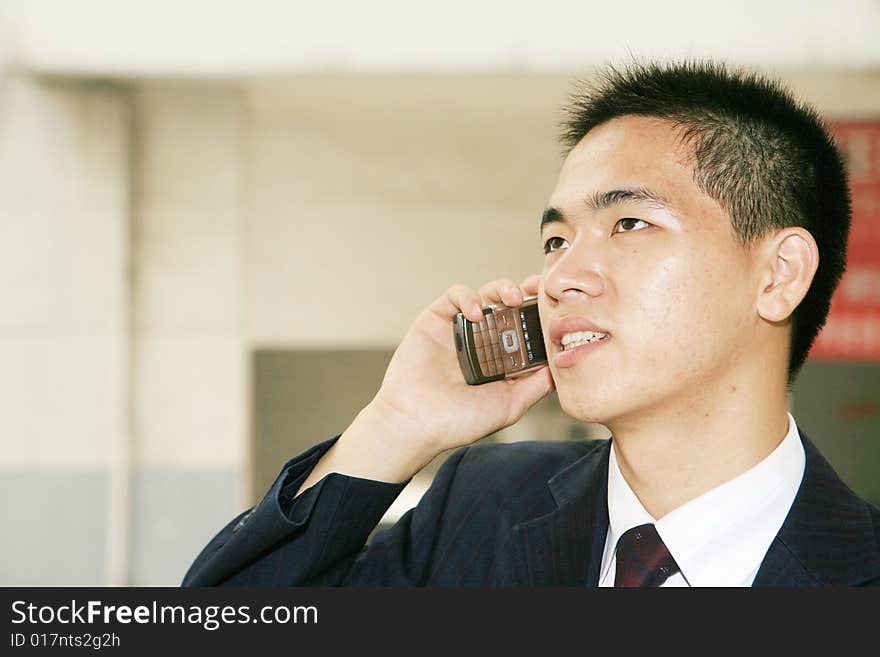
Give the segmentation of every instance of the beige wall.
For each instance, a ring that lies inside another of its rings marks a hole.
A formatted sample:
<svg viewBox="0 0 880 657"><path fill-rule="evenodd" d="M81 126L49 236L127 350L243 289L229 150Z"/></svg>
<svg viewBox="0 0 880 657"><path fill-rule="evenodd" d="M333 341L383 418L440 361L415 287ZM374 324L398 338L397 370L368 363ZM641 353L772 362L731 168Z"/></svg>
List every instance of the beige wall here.
<svg viewBox="0 0 880 657"><path fill-rule="evenodd" d="M811 68L868 68L880 62L876 33L880 24L880 8L870 0L836 0L832 2L793 0L740 0L733 2L618 0L614 2L558 0L548 3L513 3L502 0L413 0L292 2L288 0L178 0L161 8L151 0L4 0L0 5L0 30L8 23L10 39L4 44L32 71L86 75L246 75L323 70L348 70L366 72L415 71L531 70L545 72L613 60L665 56L720 57L765 66L769 64Z"/></svg>
<svg viewBox="0 0 880 657"><path fill-rule="evenodd" d="M241 94L237 86L155 82L140 84L133 98L136 114L133 220L135 271L133 291L134 327L133 379L137 433L135 455L142 465L207 468L243 466L246 437L246 356L242 337L243 225L241 194L243 183Z"/></svg>
<svg viewBox="0 0 880 657"><path fill-rule="evenodd" d="M825 116L832 119L880 119L880 69L861 71L848 71L844 70L823 72L815 71L789 71L779 70L774 73L799 97L813 105Z"/></svg>
<svg viewBox="0 0 880 657"><path fill-rule="evenodd" d="M242 340L242 257L240 94L237 88L146 85L133 94L125 88L38 82L14 77L5 84L0 140L0 190L3 302L0 306L0 343L4 365L0 386L4 403L3 464L10 466L102 466L130 420L134 426L134 460L145 465L241 466L245 438L245 352ZM130 132L134 134L135 162L129 162ZM129 374L134 411L129 419ZM131 229L131 278L127 262ZM129 124L129 104L135 107L133 125Z"/></svg>
<svg viewBox="0 0 880 657"><path fill-rule="evenodd" d="M106 466L110 452L125 429L126 377L128 160L128 105L124 92L112 87L39 82L24 76L0 77L0 279L3 291L0 308L0 399L3 421L0 467L87 468Z"/></svg>
<svg viewBox="0 0 880 657"><path fill-rule="evenodd" d="M0 508L9 528L0 547L0 580L5 584L95 584L105 582L126 550L127 471L119 467L128 461L130 371L128 286L129 135L130 115L126 90L117 86L44 82L22 75L0 75L0 357L0 410L3 420L0 442Z"/></svg>
<svg viewBox="0 0 880 657"><path fill-rule="evenodd" d="M468 76L314 76L257 82L245 86L248 121L247 245L246 257L247 335L253 345L395 345L419 311L452 284L462 282L475 287L503 275L519 280L540 269L539 219L560 163L555 137L556 109L567 91L567 78L535 75Z"/></svg>

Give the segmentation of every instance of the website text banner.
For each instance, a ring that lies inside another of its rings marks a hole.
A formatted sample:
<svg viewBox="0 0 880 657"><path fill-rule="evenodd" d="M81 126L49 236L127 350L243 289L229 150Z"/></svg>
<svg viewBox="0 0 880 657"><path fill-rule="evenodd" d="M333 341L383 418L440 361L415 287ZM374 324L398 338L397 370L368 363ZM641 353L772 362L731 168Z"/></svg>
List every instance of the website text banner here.
<svg viewBox="0 0 880 657"><path fill-rule="evenodd" d="M849 242L847 269L833 298L827 323L818 337L810 353L810 358L818 360L865 362L880 362L880 121L837 122L832 125L834 134L845 155L850 175L853 219Z"/></svg>
<svg viewBox="0 0 880 657"><path fill-rule="evenodd" d="M752 643L755 636L768 636L786 625L786 614L796 626L828 629L830 641L858 641L858 633L875 633L874 617L880 605L880 589L701 589L600 589L581 587L552 587L536 589L262 588L115 588L0 588L3 623L1 655L82 654L89 650L117 655L262 654L277 647L284 654L339 655L353 647L357 652L410 655L428 648L452 654L476 654L479 646L497 654L510 649L516 654L543 654L552 646L580 645L589 634L625 637L636 624L639 636L670 636L667 629L687 618L689 624L730 636L730 618L749 631L732 633Z"/></svg>

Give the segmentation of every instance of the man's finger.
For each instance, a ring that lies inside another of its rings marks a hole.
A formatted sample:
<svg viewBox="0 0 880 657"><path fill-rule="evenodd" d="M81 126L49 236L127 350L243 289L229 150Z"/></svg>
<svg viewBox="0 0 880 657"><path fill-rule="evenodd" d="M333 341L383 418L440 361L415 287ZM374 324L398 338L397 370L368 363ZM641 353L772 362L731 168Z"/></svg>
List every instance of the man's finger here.
<svg viewBox="0 0 880 657"><path fill-rule="evenodd" d="M525 294L530 295L534 295L538 293L541 278L541 274L535 274L526 278L520 285Z"/></svg>
<svg viewBox="0 0 880 657"><path fill-rule="evenodd" d="M437 314L450 319L460 310L471 321L479 322L482 318L482 309L479 297L475 291L462 284L455 284L429 306L429 310Z"/></svg>

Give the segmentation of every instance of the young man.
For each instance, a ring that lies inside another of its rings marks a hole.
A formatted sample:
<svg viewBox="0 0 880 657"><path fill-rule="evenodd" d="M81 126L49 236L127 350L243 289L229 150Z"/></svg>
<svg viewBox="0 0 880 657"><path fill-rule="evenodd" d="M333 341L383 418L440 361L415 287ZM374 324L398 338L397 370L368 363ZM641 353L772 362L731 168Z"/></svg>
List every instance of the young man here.
<svg viewBox="0 0 880 657"><path fill-rule="evenodd" d="M568 152L540 226L545 268L519 286L504 278L475 291L456 284L420 314L395 352L377 395L345 432L290 461L261 503L225 527L200 554L184 579L184 585L685 586L803 586L880 584L880 512L848 490L787 412L787 392L826 316L832 293L844 269L851 211L843 161L815 112L799 104L775 83L715 64L686 63L608 70L597 86L573 98L563 136ZM483 303L521 304L523 294L537 294L550 365L518 379L468 387L462 376L453 347L452 318L460 310L477 322ZM606 425L612 440L479 445L459 449L447 460L419 505L364 548L366 538L410 477L445 449L461 447L514 422L555 387L563 410L576 419Z"/></svg>

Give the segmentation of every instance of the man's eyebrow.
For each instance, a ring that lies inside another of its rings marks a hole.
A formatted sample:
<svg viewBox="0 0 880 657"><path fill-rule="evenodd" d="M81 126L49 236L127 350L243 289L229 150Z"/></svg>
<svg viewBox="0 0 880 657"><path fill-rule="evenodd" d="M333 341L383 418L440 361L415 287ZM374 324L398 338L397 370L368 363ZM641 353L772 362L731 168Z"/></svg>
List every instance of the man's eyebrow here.
<svg viewBox="0 0 880 657"><path fill-rule="evenodd" d="M557 222L567 222L567 221L562 211L554 207L548 207L543 214L540 225L540 231L543 232L545 225Z"/></svg>
<svg viewBox="0 0 880 657"><path fill-rule="evenodd" d="M646 187L636 187L634 188L625 188L612 190L604 192L598 192L587 198L585 202L588 208L595 211L605 209L614 205L628 201L645 202L664 207L668 207L668 203L664 197L658 193Z"/></svg>
<svg viewBox="0 0 880 657"><path fill-rule="evenodd" d="M592 211L597 211L609 208L614 205L629 201L640 202L645 202L664 208L668 207L668 203L662 195L646 187L635 187L610 190L603 192L597 192L585 199L585 206ZM547 224L559 222L567 223L567 219L562 211L555 207L549 207L544 211L540 225L541 233Z"/></svg>

